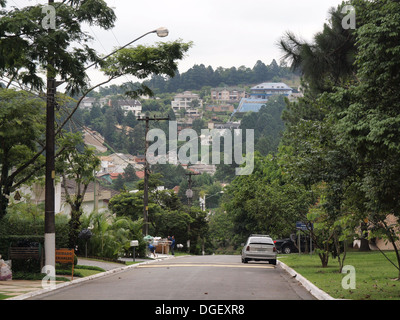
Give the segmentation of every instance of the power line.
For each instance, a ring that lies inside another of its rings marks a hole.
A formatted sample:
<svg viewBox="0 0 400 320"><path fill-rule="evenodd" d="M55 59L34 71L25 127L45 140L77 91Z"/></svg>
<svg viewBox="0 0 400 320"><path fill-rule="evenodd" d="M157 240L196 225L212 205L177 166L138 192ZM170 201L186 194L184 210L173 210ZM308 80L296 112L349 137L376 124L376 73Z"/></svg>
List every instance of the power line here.
<svg viewBox="0 0 400 320"><path fill-rule="evenodd" d="M78 120L73 118L69 119L75 124L76 124L80 127L90 135L97 141L100 143L102 143L102 141L98 139L98 137L86 129L87 127ZM110 142L103 137L104 141L110 148L113 153L119 158L123 161L128 164L130 164L127 160L121 157L115 150L115 149ZM64 111L69 114L67 110ZM65 110L65 107L61 107L64 108Z"/></svg>

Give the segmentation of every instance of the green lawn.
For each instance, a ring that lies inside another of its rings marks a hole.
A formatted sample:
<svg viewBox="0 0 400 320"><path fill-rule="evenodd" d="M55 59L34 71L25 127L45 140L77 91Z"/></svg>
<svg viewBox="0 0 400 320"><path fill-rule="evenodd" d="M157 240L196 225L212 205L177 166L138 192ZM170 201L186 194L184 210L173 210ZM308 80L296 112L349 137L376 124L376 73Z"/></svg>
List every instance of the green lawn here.
<svg viewBox="0 0 400 320"><path fill-rule="evenodd" d="M281 255L277 258L333 297L340 299L367 300L400 300L400 281L392 280L398 277L398 270L384 257L382 253L376 251L366 252L348 252L344 265L352 265L355 269L356 281L356 289L344 289L341 282L346 275L338 272L338 263L336 259L330 258L329 263L327 268L322 268L320 260L317 254L300 254ZM384 253L397 265L394 251Z"/></svg>

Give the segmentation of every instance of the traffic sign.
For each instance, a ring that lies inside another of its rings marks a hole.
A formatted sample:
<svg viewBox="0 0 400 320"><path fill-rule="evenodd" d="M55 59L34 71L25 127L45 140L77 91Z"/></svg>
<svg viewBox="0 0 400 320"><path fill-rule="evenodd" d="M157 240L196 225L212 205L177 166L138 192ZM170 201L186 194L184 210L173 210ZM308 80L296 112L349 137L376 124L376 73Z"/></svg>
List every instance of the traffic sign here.
<svg viewBox="0 0 400 320"><path fill-rule="evenodd" d="M193 196L193 191L191 189L187 189L186 192L186 197L188 198L192 198Z"/></svg>
<svg viewBox="0 0 400 320"><path fill-rule="evenodd" d="M307 225L303 222L300 221L296 222L296 229L305 231L308 230L307 227Z"/></svg>

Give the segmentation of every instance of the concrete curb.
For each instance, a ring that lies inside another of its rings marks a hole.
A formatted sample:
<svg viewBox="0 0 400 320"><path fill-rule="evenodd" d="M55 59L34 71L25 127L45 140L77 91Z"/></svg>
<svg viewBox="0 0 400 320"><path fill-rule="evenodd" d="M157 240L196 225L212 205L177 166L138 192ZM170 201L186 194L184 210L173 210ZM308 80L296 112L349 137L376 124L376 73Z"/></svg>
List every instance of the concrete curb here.
<svg viewBox="0 0 400 320"><path fill-rule="evenodd" d="M41 289L20 295L11 298L5 299L5 301L12 300L25 300L33 297L66 287L102 277L118 273L126 270L135 268L141 265L143 265L162 261L167 259L176 258L171 256L163 259L155 259L150 261L146 261L135 264L130 265L117 268L103 272L90 276L73 280L68 282L64 282L48 288Z"/></svg>
<svg viewBox="0 0 400 320"><path fill-rule="evenodd" d="M303 285L303 287L309 291L313 296L319 300L337 300L328 294L319 288L317 287L308 280L291 268L282 262L278 260L277 259L277 264L289 274L299 282Z"/></svg>

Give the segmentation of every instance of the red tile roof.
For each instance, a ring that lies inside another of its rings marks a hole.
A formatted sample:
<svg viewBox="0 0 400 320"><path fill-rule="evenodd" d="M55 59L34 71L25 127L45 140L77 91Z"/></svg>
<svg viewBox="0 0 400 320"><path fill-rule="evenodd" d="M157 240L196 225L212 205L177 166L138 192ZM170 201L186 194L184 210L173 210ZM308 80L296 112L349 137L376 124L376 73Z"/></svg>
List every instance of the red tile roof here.
<svg viewBox="0 0 400 320"><path fill-rule="evenodd" d="M144 179L144 171L137 171L135 172L137 177L140 179Z"/></svg>

